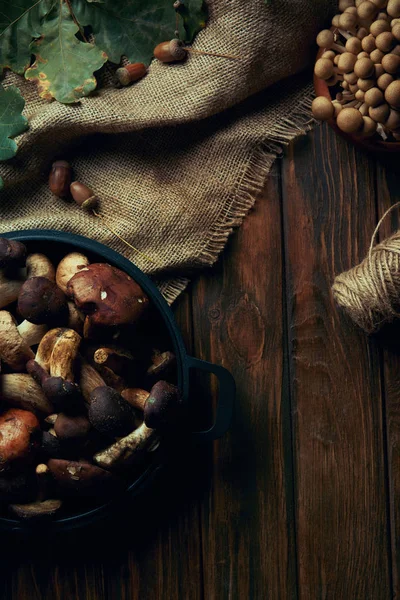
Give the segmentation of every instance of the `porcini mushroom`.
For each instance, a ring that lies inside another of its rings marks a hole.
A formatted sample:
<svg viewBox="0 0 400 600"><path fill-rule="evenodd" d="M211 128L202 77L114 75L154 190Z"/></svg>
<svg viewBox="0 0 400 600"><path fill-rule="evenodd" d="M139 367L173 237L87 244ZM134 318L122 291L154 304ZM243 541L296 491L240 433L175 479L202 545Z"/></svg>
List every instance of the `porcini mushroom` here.
<svg viewBox="0 0 400 600"><path fill-rule="evenodd" d="M159 439L158 435L156 431L147 427L143 422L141 426L127 436L114 443L109 447L95 454L93 458L94 462L99 466L105 469L117 469L125 467L141 460L146 452L150 450Z"/></svg>
<svg viewBox="0 0 400 600"><path fill-rule="evenodd" d="M28 346L33 346L38 345L48 330L48 326L46 324L36 325L24 319L17 327L19 334L23 339Z"/></svg>
<svg viewBox="0 0 400 600"><path fill-rule="evenodd" d="M147 368L146 376L148 381L154 382L158 379L166 379L169 375L174 367L176 363L176 357L171 351L167 351L161 352L154 349L151 360L151 365Z"/></svg>
<svg viewBox="0 0 400 600"><path fill-rule="evenodd" d="M0 375L0 396L6 403L29 411L40 412L47 415L54 412L54 408L37 383L29 374L19 373L11 373Z"/></svg>
<svg viewBox="0 0 400 600"><path fill-rule="evenodd" d="M112 473L97 466L83 461L72 461L60 459L50 459L47 464L51 474L57 485L60 492L64 495L70 496L91 497L102 497L114 492L121 488L121 481L115 477Z"/></svg>
<svg viewBox="0 0 400 600"><path fill-rule="evenodd" d="M93 367L81 357L79 357L80 366L80 370L79 381L81 390L84 398L87 403L90 403L91 399L91 395L94 390L95 389L106 385L104 380L95 368Z"/></svg>
<svg viewBox="0 0 400 600"><path fill-rule="evenodd" d="M91 336L96 328L114 327L132 324L142 317L149 303L148 298L141 288L129 275L110 265L103 263L93 263L73 276L67 286L67 292L73 299L78 308L87 315L85 321L87 335Z"/></svg>
<svg viewBox="0 0 400 600"><path fill-rule="evenodd" d="M17 241L11 240L4 238L0 237L0 269L13 269L25 266L26 256L26 249L25 245Z"/></svg>
<svg viewBox="0 0 400 600"><path fill-rule="evenodd" d="M15 371L24 371L26 363L30 360L34 358L34 354L30 347L21 336L18 330L16 321L9 311L0 311L0 359L10 366Z"/></svg>
<svg viewBox="0 0 400 600"><path fill-rule="evenodd" d="M87 438L91 427L90 421L86 416L82 415L73 416L60 413L57 418L54 425L54 430L58 439L62 441L77 443Z"/></svg>
<svg viewBox="0 0 400 600"><path fill-rule="evenodd" d="M146 402L150 395L149 391L139 388L127 388L121 391L121 395L128 403L136 409L138 409L143 412Z"/></svg>
<svg viewBox="0 0 400 600"><path fill-rule="evenodd" d="M180 391L176 386L164 381L159 381L151 389L149 398L147 400L144 407L144 421L147 427L160 431L170 430L176 428L181 423L183 405Z"/></svg>
<svg viewBox="0 0 400 600"><path fill-rule="evenodd" d="M5 471L16 465L21 466L32 460L37 449L40 443L40 428L38 419L33 413L28 411L13 408L8 410L0 416L0 472Z"/></svg>
<svg viewBox="0 0 400 600"><path fill-rule="evenodd" d="M38 277L43 277L51 281L55 282L55 270L53 265L51 261L44 254L38 253L33 253L28 255L26 259L27 279Z"/></svg>
<svg viewBox="0 0 400 600"><path fill-rule="evenodd" d="M48 494L50 485L49 481L50 473L49 468L44 464L40 464L36 467L37 487L37 501L26 504L10 504L9 508L12 513L22 520L36 520L54 517L63 504L60 499L48 499Z"/></svg>
<svg viewBox="0 0 400 600"><path fill-rule="evenodd" d="M101 433L115 438L116 437L124 436L131 432L135 427L135 413L131 405L123 399L119 393L111 387L105 386L94 389L91 395L88 415L90 422L95 429Z"/></svg>
<svg viewBox="0 0 400 600"><path fill-rule="evenodd" d="M86 268L89 264L89 259L81 253L77 252L73 252L68 254L62 259L58 265L56 273L56 282L59 288L67 295L67 285L71 278L78 272Z"/></svg>

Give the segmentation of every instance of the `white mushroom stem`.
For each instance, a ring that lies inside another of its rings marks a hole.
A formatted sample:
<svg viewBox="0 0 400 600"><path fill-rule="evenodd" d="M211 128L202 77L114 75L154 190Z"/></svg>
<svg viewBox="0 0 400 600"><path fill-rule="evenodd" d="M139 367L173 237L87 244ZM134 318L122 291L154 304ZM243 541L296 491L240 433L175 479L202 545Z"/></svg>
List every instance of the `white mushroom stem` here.
<svg viewBox="0 0 400 600"><path fill-rule="evenodd" d="M359 108L360 113L364 116L367 116L369 112L369 105L367 103L363 103Z"/></svg>
<svg viewBox="0 0 400 600"><path fill-rule="evenodd" d="M52 281L55 281L55 270L53 265L49 259L43 254L37 253L29 254L26 260L27 278L29 279L35 277L44 277Z"/></svg>
<svg viewBox="0 0 400 600"><path fill-rule="evenodd" d="M97 465L106 469L112 469L126 466L131 464L142 457L144 452L149 451L158 439L158 435L156 431L147 427L144 422L140 427L127 436L121 439L106 449L94 455L93 460Z"/></svg>
<svg viewBox="0 0 400 600"><path fill-rule="evenodd" d="M353 34L350 33L342 29L340 29L338 30L341 36L347 40L353 37Z"/></svg>
<svg viewBox="0 0 400 600"><path fill-rule="evenodd" d="M54 426L55 423L58 417L58 413L55 413L48 416L44 419L46 423L52 426Z"/></svg>
<svg viewBox="0 0 400 600"><path fill-rule="evenodd" d="M0 359L10 366L15 371L24 371L26 363L30 360L34 358L34 354L30 347L21 336L18 330L16 322L12 314L7 311L3 310L0 313Z"/></svg>
<svg viewBox="0 0 400 600"><path fill-rule="evenodd" d="M72 301L68 301L68 309L69 313L68 322L68 328L72 329L81 335L83 334L83 329L85 317L84 315L76 306Z"/></svg>
<svg viewBox="0 0 400 600"><path fill-rule="evenodd" d="M60 262L57 268L56 275L56 282L59 288L67 295L67 287L68 283L73 276L78 272L85 268L89 265L89 261L86 256L78 252L72 252L64 257Z"/></svg>
<svg viewBox="0 0 400 600"><path fill-rule="evenodd" d="M23 283L23 281L19 280L9 280L4 274L2 270L0 270L0 309L3 308L16 301Z"/></svg>
<svg viewBox="0 0 400 600"><path fill-rule="evenodd" d="M74 364L82 338L78 333L71 329L65 329L59 338L55 342L50 359L49 372L52 377L60 377L70 382L74 382Z"/></svg>
<svg viewBox="0 0 400 600"><path fill-rule="evenodd" d="M101 376L98 371L80 357L80 367L79 384L84 398L87 403L90 403L90 396L94 389L107 385Z"/></svg>
<svg viewBox="0 0 400 600"><path fill-rule="evenodd" d="M53 407L44 394L41 388L29 374L13 373L11 374L4 374L0 376L0 397L7 403L13 406L27 410L34 411L38 411L48 415L54 412Z"/></svg>
<svg viewBox="0 0 400 600"><path fill-rule="evenodd" d="M26 320L19 324L17 328L20 335L24 340L28 346L38 345L48 330L48 326L45 324L40 325L36 325Z"/></svg>

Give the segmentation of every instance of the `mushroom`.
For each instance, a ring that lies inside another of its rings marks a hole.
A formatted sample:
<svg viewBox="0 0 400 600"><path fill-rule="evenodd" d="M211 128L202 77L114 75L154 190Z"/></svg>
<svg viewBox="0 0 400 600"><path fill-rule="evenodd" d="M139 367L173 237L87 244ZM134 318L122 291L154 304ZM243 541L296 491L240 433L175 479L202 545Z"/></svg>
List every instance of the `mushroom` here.
<svg viewBox="0 0 400 600"><path fill-rule="evenodd" d="M105 469L116 469L125 467L141 460L147 451L150 451L159 440L158 435L156 431L147 427L143 422L141 426L127 436L114 443L109 447L95 454L93 459L96 464Z"/></svg>
<svg viewBox="0 0 400 600"><path fill-rule="evenodd" d="M342 53L346 51L345 47L335 43L335 38L333 32L327 29L328 30L322 30L318 35L316 39L318 46L325 49L329 50L331 49L339 53Z"/></svg>
<svg viewBox="0 0 400 600"><path fill-rule="evenodd" d="M130 404L122 398L120 394L112 388L107 386L95 388L91 395L88 415L90 422L94 428L102 434L107 435L114 438L124 436L131 432L135 427L135 412Z"/></svg>
<svg viewBox="0 0 400 600"><path fill-rule="evenodd" d="M19 408L31 411L42 413L48 415L54 412L53 406L47 398L41 388L33 378L29 374L17 373L3 374L0 377L0 397L7 403Z"/></svg>
<svg viewBox="0 0 400 600"><path fill-rule="evenodd" d="M17 241L11 240L4 238L0 237L0 269L13 269L25 266L26 256L26 249L25 245Z"/></svg>
<svg viewBox="0 0 400 600"><path fill-rule="evenodd" d="M388 104L384 103L376 107L370 107L369 110L369 115L372 119L378 123L380 123L384 124L388 118L390 113L390 109Z"/></svg>
<svg viewBox="0 0 400 600"><path fill-rule="evenodd" d="M397 42L391 31L384 31L377 36L375 40L376 47L384 53L389 53L393 49Z"/></svg>
<svg viewBox="0 0 400 600"><path fill-rule="evenodd" d="M73 252L68 254L62 259L58 265L56 273L56 282L59 288L67 295L67 286L71 278L78 272L86 268L89 264L89 259L81 253L77 252Z"/></svg>
<svg viewBox="0 0 400 600"><path fill-rule="evenodd" d="M393 76L387 73L385 73L379 77L377 81L378 86L381 90L385 91L389 85L394 81Z"/></svg>
<svg viewBox="0 0 400 600"><path fill-rule="evenodd" d="M30 360L26 366L28 372L42 387L44 393L58 409L70 412L80 407L81 403L81 394L79 386L75 383L74 365L81 339L78 333L70 329L58 328L47 333L39 346L36 360Z"/></svg>
<svg viewBox="0 0 400 600"><path fill-rule="evenodd" d="M46 460L50 458L68 458L66 448L62 445L55 432L54 428L52 428L48 431L44 431L42 435L42 442L40 450L40 454L42 458Z"/></svg>
<svg viewBox="0 0 400 600"><path fill-rule="evenodd" d="M15 466L19 467L33 460L34 455L40 444L40 428L38 418L31 412L14 408L8 410L0 416L0 472L6 471Z"/></svg>
<svg viewBox="0 0 400 600"><path fill-rule="evenodd" d="M40 519L53 517L58 512L62 505L61 499L47 499L49 487L49 479L50 473L46 464L40 464L36 467L37 485L37 501L26 504L10 504L9 508L11 513L12 513L22 520Z"/></svg>
<svg viewBox="0 0 400 600"><path fill-rule="evenodd" d="M73 416L60 413L54 424L54 430L58 439L64 441L72 442L76 443L87 437L91 428L89 420L86 416L82 415Z"/></svg>
<svg viewBox="0 0 400 600"><path fill-rule="evenodd" d="M90 403L91 399L91 395L94 390L95 389L106 385L104 380L95 368L93 367L81 357L79 357L80 365L80 375L79 379L81 391L84 398L87 403Z"/></svg>
<svg viewBox="0 0 400 600"><path fill-rule="evenodd" d="M397 74L400 70L400 56L396 55L398 54L387 54L383 57L382 62L382 66L386 72L391 74L393 75Z"/></svg>
<svg viewBox="0 0 400 600"><path fill-rule="evenodd" d="M314 72L316 76L320 79L324 80L328 80L335 74L334 66L331 60L325 58L321 58L316 61L314 68ZM349 53L344 53L347 54ZM340 59L339 62L340 64Z"/></svg>
<svg viewBox="0 0 400 600"><path fill-rule="evenodd" d="M4 273L0 269L0 309L1 309L16 301L18 297L20 291L24 281L17 279L8 279Z"/></svg>
<svg viewBox="0 0 400 600"><path fill-rule="evenodd" d="M151 389L149 397L146 402L144 408L144 421L147 427L160 431L164 431L173 429L179 426L182 416L183 405L181 392L176 386L164 381L159 381Z"/></svg>
<svg viewBox="0 0 400 600"><path fill-rule="evenodd" d="M389 0L386 8L387 12L392 18L396 18L400 17L400 0Z"/></svg>
<svg viewBox="0 0 400 600"><path fill-rule="evenodd" d="M379 88L375 87L367 91L364 96L364 100L369 106L376 107L383 103L384 101L384 94Z"/></svg>
<svg viewBox="0 0 400 600"><path fill-rule="evenodd" d="M121 481L114 475L108 471L87 462L81 461L72 461L60 459L50 459L48 462L48 467L53 478L57 484L59 490L63 495L85 497L103 497L121 488Z"/></svg>
<svg viewBox="0 0 400 600"><path fill-rule="evenodd" d="M132 406L136 409L143 411L146 402L150 395L149 391L139 388L126 388L121 392L121 396Z"/></svg>
<svg viewBox="0 0 400 600"><path fill-rule="evenodd" d="M129 275L110 265L103 263L94 263L74 275L67 285L68 294L73 298L76 306L87 315L85 322L86 335L90 337L95 334L97 328L116 327L135 323L142 317L149 303L148 298L140 287Z"/></svg>
<svg viewBox="0 0 400 600"><path fill-rule="evenodd" d="M36 325L24 319L17 327L19 334L30 348L32 346L38 345L48 330L48 326L46 324Z"/></svg>
<svg viewBox="0 0 400 600"><path fill-rule="evenodd" d="M389 84L385 91L385 98L389 105L396 109L400 109L400 79L394 81Z"/></svg>
<svg viewBox="0 0 400 600"><path fill-rule="evenodd" d="M72 329L81 335L83 334L85 316L83 314L75 305L72 301L67 301L68 309L68 328Z"/></svg>
<svg viewBox="0 0 400 600"><path fill-rule="evenodd" d="M343 131L347 133L354 133L360 130L363 125L363 118L359 111L355 108L344 108L338 115L337 120L337 124L339 128Z"/></svg>
<svg viewBox="0 0 400 600"><path fill-rule="evenodd" d="M374 65L373 61L369 58L361 58L356 61L354 68L354 72L359 78L363 79L367 79L373 74L374 70Z"/></svg>
<svg viewBox="0 0 400 600"><path fill-rule="evenodd" d="M364 122L360 134L365 137L370 137L374 135L376 133L377 129L377 123L372 119L368 116L363 116L363 120Z"/></svg>
<svg viewBox="0 0 400 600"><path fill-rule="evenodd" d="M17 324L10 312L4 311L0 311L0 359L10 366L15 371L24 371L26 362L34 358L34 354L30 347L21 336L18 329Z"/></svg>
<svg viewBox="0 0 400 600"><path fill-rule="evenodd" d="M384 19L378 19L372 23L370 27L370 33L375 37L376 37L380 34L386 31L390 31L391 29L390 25L388 21Z"/></svg>
<svg viewBox="0 0 400 600"><path fill-rule="evenodd" d="M147 380L153 382L159 379L166 379L170 374L172 370L176 364L176 357L171 351L167 351L161 352L157 350L154 350L152 356L152 364L148 368L146 374Z"/></svg>
<svg viewBox="0 0 400 600"><path fill-rule="evenodd" d="M41 254L30 254L26 260L27 270L27 279L22 286L18 298L18 310L22 317L35 324L52 324L66 320L67 316L67 307L65 295L57 286L55 282L55 271L53 265L45 255Z"/></svg>
<svg viewBox="0 0 400 600"><path fill-rule="evenodd" d="M101 347L96 349L93 356L94 362L98 365L107 367L117 374L133 370L135 363L135 358L128 350L114 346L110 346L108 347Z"/></svg>
<svg viewBox="0 0 400 600"><path fill-rule="evenodd" d="M371 1L366 0L360 3L357 8L357 13L359 18L363 20L370 20L376 17L376 15L379 11L379 7Z"/></svg>
<svg viewBox="0 0 400 600"><path fill-rule="evenodd" d="M2 473L0 480L0 505L18 502L29 502L35 497L35 482L32 477L32 474L28 471L21 473Z"/></svg>
<svg viewBox="0 0 400 600"><path fill-rule="evenodd" d="M346 52L341 54L338 64L338 68L341 73L349 73L353 72L357 59L355 55L349 52Z"/></svg>
<svg viewBox="0 0 400 600"><path fill-rule="evenodd" d="M385 123L385 127L390 130L394 131L400 128L400 112L399 112L395 110L391 109L388 117Z"/></svg>

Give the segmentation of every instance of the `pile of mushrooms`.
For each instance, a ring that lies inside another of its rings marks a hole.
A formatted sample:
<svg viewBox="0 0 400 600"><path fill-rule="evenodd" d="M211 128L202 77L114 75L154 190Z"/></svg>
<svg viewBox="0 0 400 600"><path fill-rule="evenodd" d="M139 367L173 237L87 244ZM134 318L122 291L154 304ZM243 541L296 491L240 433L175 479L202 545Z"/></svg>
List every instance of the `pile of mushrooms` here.
<svg viewBox="0 0 400 600"><path fill-rule="evenodd" d="M71 502L99 502L123 490L133 469L143 468L163 439L175 431L182 419L182 399L179 389L173 384L175 357L169 350L140 347L139 352L133 342L151 309L148 297L130 276L109 264L92 263L81 253L73 252L64 257L55 268L47 256L37 253L28 254L24 244L0 237L0 512L21 519L39 519L67 513Z"/></svg>
<svg viewBox="0 0 400 600"><path fill-rule="evenodd" d="M331 91L332 101L322 95L314 99L312 106L313 115L320 120L335 119L338 127L345 133L363 137L371 137L375 135L386 142L400 142L400 0L340 0L339 5L340 13L332 19L332 30L322 30L317 37L317 44L324 51L315 64L315 77L325 80Z"/></svg>

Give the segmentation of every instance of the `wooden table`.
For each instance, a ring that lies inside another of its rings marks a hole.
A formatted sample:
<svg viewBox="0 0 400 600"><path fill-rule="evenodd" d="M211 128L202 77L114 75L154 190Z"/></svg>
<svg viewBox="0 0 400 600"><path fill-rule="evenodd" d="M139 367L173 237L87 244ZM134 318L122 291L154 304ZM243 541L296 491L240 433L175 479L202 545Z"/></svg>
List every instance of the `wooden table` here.
<svg viewBox="0 0 400 600"><path fill-rule="evenodd" d="M377 218L394 202L400 200L400 172L394 160L387 165L357 151L323 127L292 145L282 160L278 160L256 207L232 239L217 266L202 275L179 300L175 308L190 353L225 365L236 377L238 392L231 432L212 447L182 448L181 461L166 471L149 493L115 518L96 527L49 540L38 532L35 540L1 538L1 594L6 599L217 600L261 600L294 599L377 600L400 596L400 387L399 328L392 328L392 339L369 339L335 308L329 291L335 274L356 264L365 256ZM211 411L207 380L193 380L198 418L204 425ZM398 217L393 214L383 225L382 236L396 227ZM215 381L210 383L215 402Z"/></svg>

